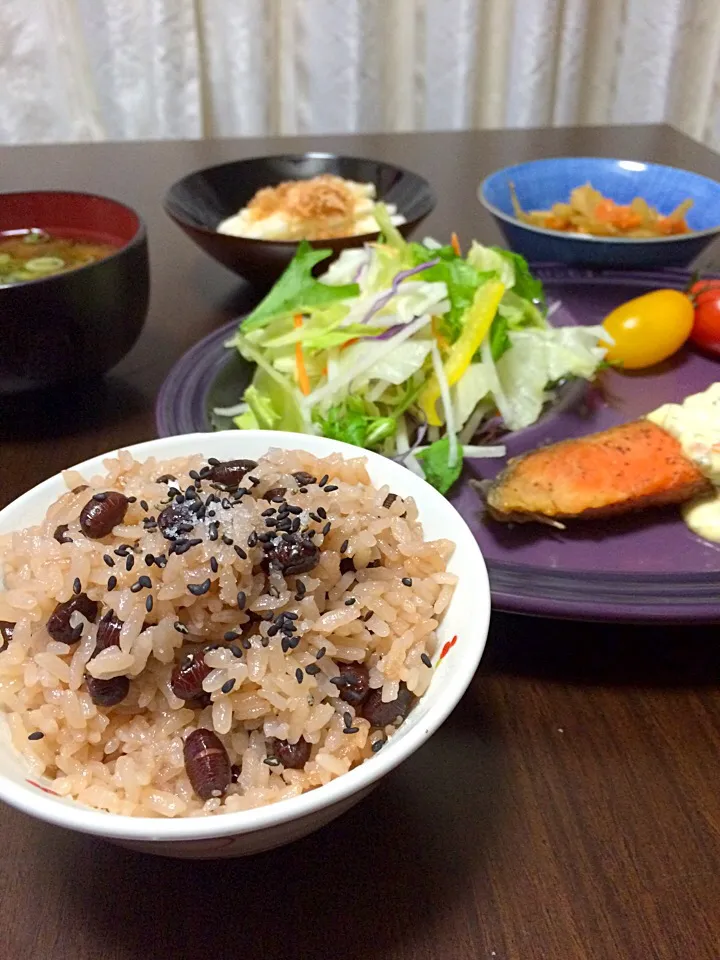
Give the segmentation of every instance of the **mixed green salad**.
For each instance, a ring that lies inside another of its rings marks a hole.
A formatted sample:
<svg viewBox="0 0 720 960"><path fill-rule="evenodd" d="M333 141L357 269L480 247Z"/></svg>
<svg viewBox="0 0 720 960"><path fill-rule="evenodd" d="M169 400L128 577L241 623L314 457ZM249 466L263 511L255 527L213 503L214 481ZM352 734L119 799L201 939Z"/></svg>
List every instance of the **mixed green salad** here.
<svg viewBox="0 0 720 960"><path fill-rule="evenodd" d="M598 343L601 327L551 327L542 286L518 254L474 242L464 258L454 237L452 245L407 242L392 224L384 206L378 203L375 214L383 232L378 242L347 250L317 279L312 269L332 254L301 242L292 262L265 298L241 323L229 345L257 367L238 407L217 409L241 429L278 429L323 435L383 453L402 461L444 493L461 473L463 459L504 456L504 446L483 442L492 432L517 430L535 422L557 385L572 377L593 378L605 353Z"/></svg>

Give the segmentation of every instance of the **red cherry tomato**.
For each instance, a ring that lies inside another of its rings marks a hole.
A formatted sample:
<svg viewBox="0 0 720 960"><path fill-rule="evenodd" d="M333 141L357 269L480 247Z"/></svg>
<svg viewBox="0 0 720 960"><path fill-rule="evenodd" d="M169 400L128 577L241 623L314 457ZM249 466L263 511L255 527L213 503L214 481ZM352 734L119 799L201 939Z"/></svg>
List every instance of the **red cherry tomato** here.
<svg viewBox="0 0 720 960"><path fill-rule="evenodd" d="M689 292L695 306L694 322L690 337L700 348L709 352L720 355L720 279L701 280L692 285Z"/></svg>

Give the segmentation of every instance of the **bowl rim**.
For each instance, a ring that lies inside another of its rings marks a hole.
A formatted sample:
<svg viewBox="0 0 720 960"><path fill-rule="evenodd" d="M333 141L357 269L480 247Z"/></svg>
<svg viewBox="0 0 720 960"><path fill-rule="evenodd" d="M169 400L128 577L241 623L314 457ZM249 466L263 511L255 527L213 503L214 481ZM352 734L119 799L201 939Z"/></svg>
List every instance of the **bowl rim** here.
<svg viewBox="0 0 720 960"><path fill-rule="evenodd" d="M681 168L657 163L610 157L572 156L538 158L498 169L484 178L477 187L476 195L482 206L498 219L533 233L574 242L609 244L635 245L650 244L654 245L687 241L717 234L720 230L720 222L714 227L663 237L636 238L624 237L604 237L585 234L569 233L527 224L515 217L506 213L488 200L485 195L486 188L490 181L503 174L507 175L518 168L567 161L605 161L616 164L640 164L645 168L667 170L687 175L711 184L720 190L720 183L705 175Z"/></svg>
<svg viewBox="0 0 720 960"><path fill-rule="evenodd" d="M54 189L45 190L26 190L0 191L0 202L6 196L55 196L59 195L81 197L106 201L132 214L137 220L137 229L131 238L106 256L96 261L88 263L60 273L50 275L8 284L0 284L0 296L3 290L18 290L30 286L35 287L65 279L70 276L81 275L85 272L96 268L102 264L109 263L131 248L141 246L147 239L147 227L144 219L133 207L112 197L101 194L85 191Z"/></svg>
<svg viewBox="0 0 720 960"><path fill-rule="evenodd" d="M307 817L320 810L331 808L372 785L410 756L437 731L457 705L473 679L486 644L490 619L491 604L488 572L480 547L462 516L442 494L400 465L380 455L342 442L283 431L252 430L245 433L267 444L267 448L306 444L310 438L329 454L336 451L346 458L367 457L369 464L381 462L384 469L397 476L400 488L409 477L410 492L423 488L430 502L423 508L425 513L439 509L455 515L462 540L475 558L472 575L477 579L475 589L481 601L466 643L443 697L430 707L423 723L410 728L402 738L391 738L384 749L353 769L322 786L295 797L249 810L204 817L182 817L170 819L126 816L97 810L77 803L54 799L39 790L19 787L17 783L0 772L0 799L28 814L58 826L111 839L168 842L200 840L253 833ZM181 456L172 449L182 444L199 449L211 439L218 439L218 433L202 432L141 442L98 455L66 469L82 471L101 469L103 460L125 449L136 457L164 456L163 448L169 448L167 456ZM25 502L42 492L49 504L57 495L55 488L62 476L59 472L27 491L0 511L0 516L9 510L21 512Z"/></svg>
<svg viewBox="0 0 720 960"><path fill-rule="evenodd" d="M275 249L285 248L294 249L303 241L271 240L220 233L208 227L191 222L170 208L171 194L178 186L191 177L223 168L255 161L267 161L289 159L303 159L348 160L372 163L388 168L421 181L428 193L428 209L411 220L406 220L406 224L410 226L419 222L433 211L437 204L437 195L431 184L423 175L394 163L369 157L354 156L347 154L322 151L307 151L299 153L272 154L248 157L232 160L191 171L180 178L168 187L163 197L163 209L168 216L182 226L212 237L219 236L231 241L240 241L245 244L262 244ZM306 241L317 249L323 245L341 241L360 241L369 242L379 237L381 230L339 238L330 238Z"/></svg>

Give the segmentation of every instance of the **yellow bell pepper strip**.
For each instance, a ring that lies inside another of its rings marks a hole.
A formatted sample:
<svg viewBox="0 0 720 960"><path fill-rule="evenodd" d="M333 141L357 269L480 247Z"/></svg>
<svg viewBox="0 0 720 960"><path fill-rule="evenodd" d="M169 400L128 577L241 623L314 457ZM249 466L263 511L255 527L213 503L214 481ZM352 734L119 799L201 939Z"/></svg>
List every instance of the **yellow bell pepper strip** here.
<svg viewBox="0 0 720 960"><path fill-rule="evenodd" d="M505 285L498 281L489 281L479 287L467 312L461 334L454 344L450 347L443 365L443 368L449 387L459 381L469 366L474 355L487 335L505 290ZM440 395L440 388L437 377L433 374L419 396L417 401L431 426L441 426L442 422L436 410L436 403Z"/></svg>

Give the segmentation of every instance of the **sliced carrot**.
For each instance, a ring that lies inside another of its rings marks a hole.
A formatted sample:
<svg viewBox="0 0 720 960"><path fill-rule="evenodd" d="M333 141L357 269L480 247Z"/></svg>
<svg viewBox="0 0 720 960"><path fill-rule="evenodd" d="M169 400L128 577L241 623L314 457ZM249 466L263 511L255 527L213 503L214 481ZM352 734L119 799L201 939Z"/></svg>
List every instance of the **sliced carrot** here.
<svg viewBox="0 0 720 960"><path fill-rule="evenodd" d="M461 251L459 240L456 233L454 231L451 235L451 245L455 253L458 257L462 256Z"/></svg>
<svg viewBox="0 0 720 960"><path fill-rule="evenodd" d="M295 346L295 354L296 368L298 383L302 393L306 396L310 394L311 390L310 383L304 361L302 346L298 341ZM295 328L302 328L303 319L301 314L296 314L293 319Z"/></svg>
<svg viewBox="0 0 720 960"><path fill-rule="evenodd" d="M357 343L359 338L352 338L347 341L341 345L340 350L342 351L348 347L355 343Z"/></svg>

